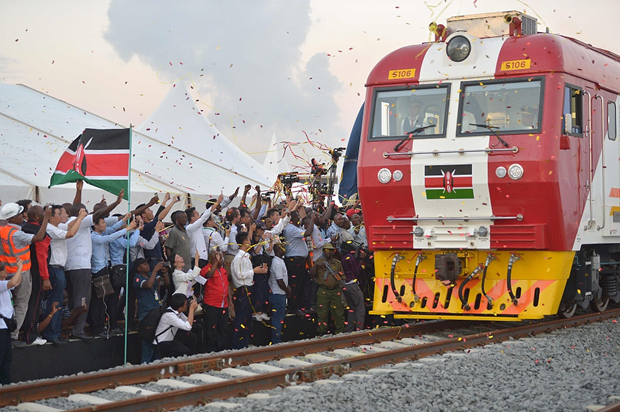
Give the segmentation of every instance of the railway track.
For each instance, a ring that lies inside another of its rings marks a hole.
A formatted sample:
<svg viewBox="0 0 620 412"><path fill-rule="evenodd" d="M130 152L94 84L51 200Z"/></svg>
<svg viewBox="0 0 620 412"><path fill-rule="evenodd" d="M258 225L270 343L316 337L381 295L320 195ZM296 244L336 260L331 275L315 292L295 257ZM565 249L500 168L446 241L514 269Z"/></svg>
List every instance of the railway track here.
<svg viewBox="0 0 620 412"><path fill-rule="evenodd" d="M584 324L620 316L620 310L574 317L566 320L555 320L498 329L498 324L451 321L442 321L367 331L352 334L219 354L37 382L0 388L0 406L17 404L20 409L27 411L32 402L58 397L68 397L89 405L78 410L82 411L105 410L132 411L143 410L169 410L191 405L205 404L215 400L238 396L246 396L258 391L320 380L335 374L340 375L385 365L478 346ZM106 389L134 393L131 398L112 402L86 393ZM169 388L163 392L157 392L147 389L150 381ZM482 333L460 332L465 328L473 328ZM334 355L320 354L331 351Z"/></svg>

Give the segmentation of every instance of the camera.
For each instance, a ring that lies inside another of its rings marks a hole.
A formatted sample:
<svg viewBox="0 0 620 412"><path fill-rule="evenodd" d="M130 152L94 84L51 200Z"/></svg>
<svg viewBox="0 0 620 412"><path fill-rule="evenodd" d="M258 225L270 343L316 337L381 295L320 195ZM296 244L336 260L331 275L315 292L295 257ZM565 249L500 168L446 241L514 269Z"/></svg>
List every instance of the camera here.
<svg viewBox="0 0 620 412"><path fill-rule="evenodd" d="M283 185L291 185L300 181L300 179L298 175L298 172L292 172L288 173L284 173L279 175L278 178Z"/></svg>
<svg viewBox="0 0 620 412"><path fill-rule="evenodd" d="M332 156L332 160L336 162L337 162L340 157L342 154L342 152L347 148L341 147L337 148L335 148L329 151L330 155Z"/></svg>
<svg viewBox="0 0 620 412"><path fill-rule="evenodd" d="M342 250L347 253L354 251L355 253L355 259L359 260L360 258L360 252L363 252L368 256L370 252L368 248L368 247L361 243L353 241L349 241L347 242L343 242L341 246Z"/></svg>

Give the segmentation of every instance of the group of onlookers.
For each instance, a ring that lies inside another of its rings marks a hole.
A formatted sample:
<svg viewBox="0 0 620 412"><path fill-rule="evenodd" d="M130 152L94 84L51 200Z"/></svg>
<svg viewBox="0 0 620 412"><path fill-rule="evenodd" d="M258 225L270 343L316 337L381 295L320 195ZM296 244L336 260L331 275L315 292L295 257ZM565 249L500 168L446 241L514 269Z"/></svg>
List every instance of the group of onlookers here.
<svg viewBox="0 0 620 412"><path fill-rule="evenodd" d="M289 197L279 202L261 195L259 186L248 207L246 201L252 186L246 185L238 207L230 206L237 196L239 188L231 195L210 200L202 214L194 207L169 213L180 200L167 194L160 203L158 195L127 214L110 216L123 197L122 191L113 203L97 203L90 212L81 201L83 182L79 181L73 202L43 207L29 200L3 204L0 218L6 222L0 232L0 385L10 382L11 348L52 343L63 346L69 340L62 335L63 330L71 329L69 337L85 341L124 334L118 322L125 319L130 329L147 329L150 321L153 331L142 335L142 362L148 362L156 358L196 353L199 340L203 341L208 351L247 347L252 333L252 320L261 321L272 328L272 343L280 343L286 314L309 316L316 313L319 335L328 332L328 315L332 316L335 333L364 328L365 304L364 287L369 259L366 238L360 209L352 208L339 213L333 203L317 212L305 206L302 200ZM171 223L163 224L169 214ZM232 320L232 337L228 332Z"/></svg>

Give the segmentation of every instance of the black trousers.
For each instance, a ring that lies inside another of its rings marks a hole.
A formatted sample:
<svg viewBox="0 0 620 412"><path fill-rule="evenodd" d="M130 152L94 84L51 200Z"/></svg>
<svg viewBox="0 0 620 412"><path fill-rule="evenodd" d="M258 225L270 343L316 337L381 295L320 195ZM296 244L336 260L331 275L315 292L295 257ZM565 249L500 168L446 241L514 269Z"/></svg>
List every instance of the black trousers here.
<svg viewBox="0 0 620 412"><path fill-rule="evenodd" d="M291 289L291 295L288 301L288 313L296 313L299 309L311 307L311 302L309 294L311 285L308 271L306 267L306 257L286 257L285 262L288 274L288 284Z"/></svg>
<svg viewBox="0 0 620 412"><path fill-rule="evenodd" d="M28 303L28 307L22 327L24 331L23 340L31 345L38 336L38 327L42 297L44 292L42 286L42 280L38 270L31 270L32 282L32 288L30 297Z"/></svg>
<svg viewBox="0 0 620 412"><path fill-rule="evenodd" d="M203 305L204 312L203 316L204 328L203 326L207 352L221 351L230 348L230 342L228 330L228 308L220 308L204 304Z"/></svg>
<svg viewBox="0 0 620 412"><path fill-rule="evenodd" d="M128 307L126 312L128 328L130 329L134 329L137 327L136 316L136 302L137 296L135 291L131 283L129 283L129 290L124 292L128 294ZM112 327L113 328L118 326L118 319L123 319L123 311L125 308L125 294L119 300L116 312L114 323ZM120 288L117 293L116 288L115 291L116 295L120 297Z"/></svg>
<svg viewBox="0 0 620 412"><path fill-rule="evenodd" d="M118 327L117 318L117 311L120 289L118 290L114 289L114 293L104 297L100 298L97 297L94 287L92 287L90 307L88 313L91 335L96 335L100 334L106 330L105 328L106 314L109 319L108 329L112 329ZM92 275L92 279L95 279L106 274L107 272L107 268L105 268L100 271Z"/></svg>
<svg viewBox="0 0 620 412"><path fill-rule="evenodd" d="M197 340L197 336L190 331L178 330L173 341L169 341L161 342L157 345L156 349L161 358L168 357L174 357L186 355L192 355L196 353Z"/></svg>
<svg viewBox="0 0 620 412"><path fill-rule="evenodd" d="M12 358L11 337L8 329L0 329L0 385L7 385L11 383L11 375L10 370L11 368Z"/></svg>

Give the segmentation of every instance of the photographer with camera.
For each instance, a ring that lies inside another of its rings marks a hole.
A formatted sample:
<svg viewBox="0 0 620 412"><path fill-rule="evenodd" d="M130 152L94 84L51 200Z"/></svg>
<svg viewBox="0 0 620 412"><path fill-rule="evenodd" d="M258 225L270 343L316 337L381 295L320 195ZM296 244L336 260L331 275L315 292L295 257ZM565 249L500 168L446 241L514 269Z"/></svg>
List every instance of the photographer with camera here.
<svg viewBox="0 0 620 412"><path fill-rule="evenodd" d="M191 331L194 320L194 315L195 311L198 306L198 302L194 299L190 300L183 294L179 293L174 293L171 298L169 306L164 314L160 318L155 334L158 338L153 342L162 358L167 357L172 357L195 354L197 345L197 336ZM187 316L183 313L187 311Z"/></svg>
<svg viewBox="0 0 620 412"><path fill-rule="evenodd" d="M135 272L136 272L131 283L137 297L137 304L138 322L142 321L146 315L154 309L160 307L161 301L159 294L160 287L163 283L166 287L169 283L169 276L165 267L163 261L158 262L151 272L148 261L144 258L139 258L134 261ZM154 356L154 350L151 342L142 340L142 350L141 363L148 363L152 361Z"/></svg>

